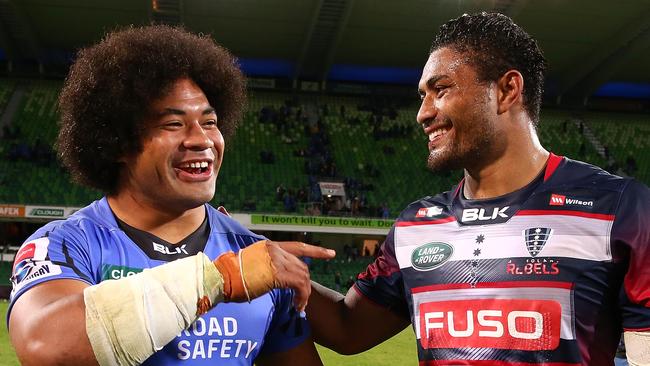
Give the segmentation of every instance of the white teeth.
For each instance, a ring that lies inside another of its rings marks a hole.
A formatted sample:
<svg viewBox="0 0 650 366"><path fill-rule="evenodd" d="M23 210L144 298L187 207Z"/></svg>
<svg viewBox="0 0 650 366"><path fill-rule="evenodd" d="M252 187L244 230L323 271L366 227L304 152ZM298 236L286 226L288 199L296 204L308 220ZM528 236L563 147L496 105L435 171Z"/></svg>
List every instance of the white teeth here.
<svg viewBox="0 0 650 366"><path fill-rule="evenodd" d="M184 163L180 165L180 168L207 168L209 164L208 162L204 161L200 162Z"/></svg>
<svg viewBox="0 0 650 366"><path fill-rule="evenodd" d="M437 137L443 135L447 133L447 129L441 128L442 129L438 129L429 134L429 141L431 141L435 139Z"/></svg>

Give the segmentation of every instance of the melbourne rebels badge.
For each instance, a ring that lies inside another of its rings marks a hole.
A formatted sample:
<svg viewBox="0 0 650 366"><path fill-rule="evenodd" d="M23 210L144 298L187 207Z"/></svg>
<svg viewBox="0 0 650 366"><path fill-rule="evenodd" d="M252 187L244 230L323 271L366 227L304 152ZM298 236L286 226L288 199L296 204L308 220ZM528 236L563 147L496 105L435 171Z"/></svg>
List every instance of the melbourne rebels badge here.
<svg viewBox="0 0 650 366"><path fill-rule="evenodd" d="M551 235L554 229L541 227L537 227L535 228L528 228L523 231L526 247L531 256L536 257L544 246Z"/></svg>

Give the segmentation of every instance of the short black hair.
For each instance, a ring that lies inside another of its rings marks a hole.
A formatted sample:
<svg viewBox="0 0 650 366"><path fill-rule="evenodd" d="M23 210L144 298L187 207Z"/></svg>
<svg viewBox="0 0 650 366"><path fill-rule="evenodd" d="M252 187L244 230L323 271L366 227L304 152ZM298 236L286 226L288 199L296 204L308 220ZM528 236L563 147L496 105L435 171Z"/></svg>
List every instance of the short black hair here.
<svg viewBox="0 0 650 366"><path fill-rule="evenodd" d="M148 106L154 101L164 96L176 81L182 78L189 78L199 86L216 112L220 130L226 139L234 133L242 113L245 96L245 82L236 60L229 51L216 43L209 36L192 34L181 27L162 25L151 25L140 27L129 27L108 33L98 44L81 50L71 68L59 97L59 107L61 115L60 128L56 145L62 163L70 172L77 182L110 194L115 194L123 164L119 162L123 158L136 155L142 151L143 125Z"/></svg>
<svg viewBox="0 0 650 366"><path fill-rule="evenodd" d="M496 81L507 71L513 69L518 70L524 78L523 105L534 124L538 124L543 91L544 77L546 66L546 61L536 41L510 18L500 13L492 12L482 12L470 15L465 14L442 25L431 47L431 52L444 47L448 47L468 56L469 61L476 70L481 81Z"/></svg>

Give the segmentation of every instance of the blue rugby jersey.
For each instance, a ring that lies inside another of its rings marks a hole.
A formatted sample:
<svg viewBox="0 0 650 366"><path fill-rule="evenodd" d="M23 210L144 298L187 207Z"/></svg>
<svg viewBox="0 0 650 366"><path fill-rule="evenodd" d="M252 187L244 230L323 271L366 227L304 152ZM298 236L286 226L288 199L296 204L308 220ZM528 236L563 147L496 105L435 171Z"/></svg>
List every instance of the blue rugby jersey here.
<svg viewBox="0 0 650 366"><path fill-rule="evenodd" d="M202 251L212 260L227 251L236 251L264 238L251 232L230 218L206 204L207 223L201 227L209 231L207 244L196 246L194 242L172 246L161 243L151 242L151 248L142 248L135 244L119 226L105 197L77 212L66 220L50 222L34 233L22 246L15 258L12 280L13 288L8 319L14 302L27 290L42 282L58 279L75 279L94 285L108 279L117 279ZM303 342L309 334L308 322L298 316L292 306L292 290L276 289L248 303L221 303L202 316L161 350L150 357L144 365L214 365L251 365L260 354L284 351L294 347Z"/></svg>
<svg viewBox="0 0 650 366"><path fill-rule="evenodd" d="M354 289L371 300L411 319L416 336L420 365L549 365L558 366L581 365L599 366L612 365L621 330L650 331L650 194L647 187L633 180L614 176L596 167L551 154L545 171L529 185L515 192L494 199L468 200L462 196L462 182L450 191L412 203L402 213L389 233L378 257L357 280Z"/></svg>

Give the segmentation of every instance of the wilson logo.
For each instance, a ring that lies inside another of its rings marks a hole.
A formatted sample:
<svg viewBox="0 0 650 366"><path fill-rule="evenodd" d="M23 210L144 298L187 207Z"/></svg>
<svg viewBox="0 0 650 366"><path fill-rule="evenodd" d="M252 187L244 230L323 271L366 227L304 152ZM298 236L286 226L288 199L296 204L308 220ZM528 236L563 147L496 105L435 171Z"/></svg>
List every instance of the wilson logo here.
<svg viewBox="0 0 650 366"><path fill-rule="evenodd" d="M549 203L549 205L556 206L563 206L565 203L566 196L562 195L554 194L552 194Z"/></svg>
<svg viewBox="0 0 650 366"><path fill-rule="evenodd" d="M423 348L490 348L535 351L555 349L559 346L561 322L561 306L559 302L552 300L493 299L477 299L472 301L462 300L420 303L419 325L420 329L420 341Z"/></svg>
<svg viewBox="0 0 650 366"><path fill-rule="evenodd" d="M594 205L594 200L581 199L568 197L564 195L555 194L551 194L549 205L552 206L575 206L587 208L591 209Z"/></svg>
<svg viewBox="0 0 650 366"><path fill-rule="evenodd" d="M412 265L416 270L425 271L432 270L441 266L453 255L453 247L448 244L440 242L433 242L420 246L413 251L411 261L412 261Z"/></svg>

